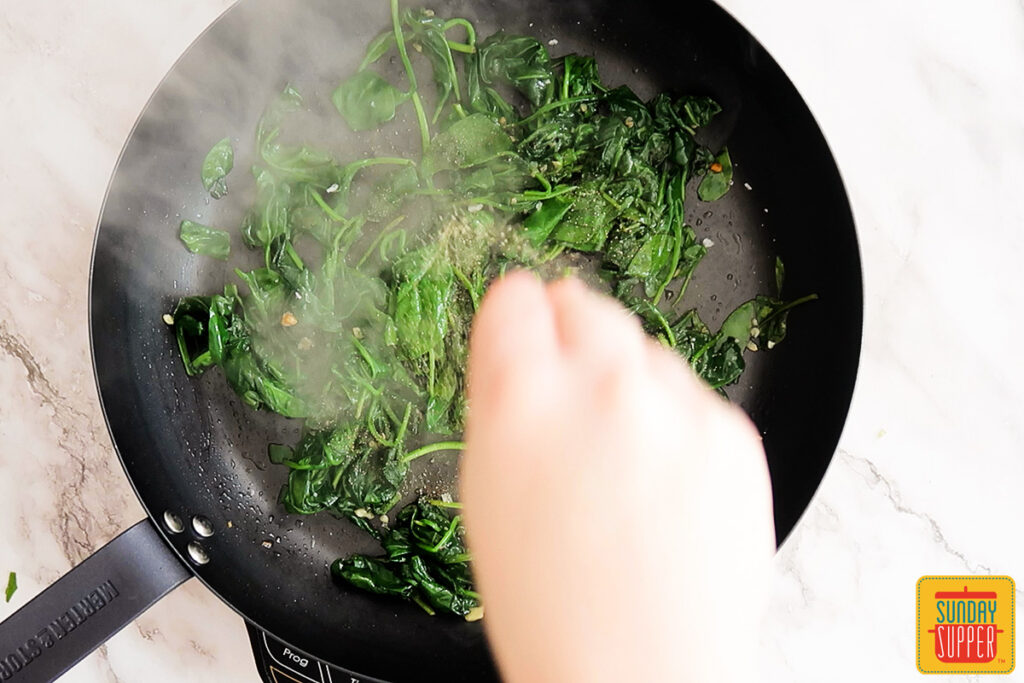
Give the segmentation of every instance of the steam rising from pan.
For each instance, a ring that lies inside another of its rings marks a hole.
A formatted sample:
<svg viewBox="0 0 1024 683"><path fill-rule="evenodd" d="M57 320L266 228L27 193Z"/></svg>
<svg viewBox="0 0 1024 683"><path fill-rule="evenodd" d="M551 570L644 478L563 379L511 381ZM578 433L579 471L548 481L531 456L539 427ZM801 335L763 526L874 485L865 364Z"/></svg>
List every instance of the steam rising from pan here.
<svg viewBox="0 0 1024 683"><path fill-rule="evenodd" d="M231 277L227 265L188 254L177 238L178 223L186 217L235 232L252 194L253 132L263 108L288 82L295 85L336 136L327 141L341 159L353 158L344 126L328 102L329 93L359 64L365 43L389 24L386 3L327 0L243 0L186 54L153 98L124 153L103 213L93 278L92 319L97 372L110 426L127 471L146 506L154 513L205 514L217 528L210 561L197 573L247 616L305 651L341 665L402 677L402 666L427 652L448 653L484 678L486 653L479 630L457 622L442 624L401 605L383 615L379 604L358 594L341 594L328 578L325 565L338 556L376 550L363 533L324 516L302 519L283 514L275 500L286 473L266 462L266 443L297 440L298 424L244 408L216 372L194 381L185 378L170 332L160 320L180 296L218 291ZM777 526L784 535L803 509L827 463L843 421L856 366L860 297L856 243L842 186L821 136L792 86L756 42L712 3L644 2L627 7L609 0L504 3L466 0L433 5L438 14L468 16L485 36L497 28L560 41L551 51L595 54L608 82L629 82L643 97L664 89L709 93L725 108L706 141L715 148L727 137L738 163L735 188L708 216L692 201L686 219L716 244L691 288L703 318L715 326L719 307L726 312L758 290L770 290L772 255L784 254L794 290L818 292L827 304L805 312L801 330L770 356L753 355L744 384L775 389L732 394L771 429L767 443L776 484ZM237 151L227 197L215 203L202 188L198 169L209 146L228 135ZM800 175L808 185L801 197L782 191L783 180ZM235 258L255 260L233 233ZM423 670L441 666L427 655Z"/></svg>

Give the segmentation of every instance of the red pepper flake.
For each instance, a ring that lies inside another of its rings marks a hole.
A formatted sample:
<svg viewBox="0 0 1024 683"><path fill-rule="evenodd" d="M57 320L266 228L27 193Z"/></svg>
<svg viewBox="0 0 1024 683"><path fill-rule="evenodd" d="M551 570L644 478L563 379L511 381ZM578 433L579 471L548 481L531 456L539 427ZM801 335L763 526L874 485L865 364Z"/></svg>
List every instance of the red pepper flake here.
<svg viewBox="0 0 1024 683"><path fill-rule="evenodd" d="M710 170L715 173L720 173L723 171L723 167L721 163L717 162L713 162L710 166Z"/></svg>

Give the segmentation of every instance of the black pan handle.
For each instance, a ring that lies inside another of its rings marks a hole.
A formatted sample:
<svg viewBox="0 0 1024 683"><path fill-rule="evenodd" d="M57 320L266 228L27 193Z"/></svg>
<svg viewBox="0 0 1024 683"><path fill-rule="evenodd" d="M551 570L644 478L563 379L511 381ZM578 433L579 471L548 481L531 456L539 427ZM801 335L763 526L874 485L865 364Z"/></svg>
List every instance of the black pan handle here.
<svg viewBox="0 0 1024 683"><path fill-rule="evenodd" d="M166 544L151 521L147 519L136 524L82 562L0 624L0 681L18 683L54 680L111 637L171 590L192 576L190 571Z"/></svg>

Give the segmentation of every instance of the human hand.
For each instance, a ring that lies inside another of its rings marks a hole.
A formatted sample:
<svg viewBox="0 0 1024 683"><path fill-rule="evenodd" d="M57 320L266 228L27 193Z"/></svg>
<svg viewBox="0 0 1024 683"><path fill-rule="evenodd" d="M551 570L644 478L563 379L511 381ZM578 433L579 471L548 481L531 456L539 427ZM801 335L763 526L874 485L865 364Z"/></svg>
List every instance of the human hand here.
<svg viewBox="0 0 1024 683"><path fill-rule="evenodd" d="M545 286L533 274L515 273L494 284L484 299L472 330L468 375L467 450L462 460L461 495L475 575L486 609L485 622L500 669L509 681L720 681L757 679L753 667L774 544L770 482L758 433L744 413L709 390L674 353L647 337L623 307L569 279Z"/></svg>

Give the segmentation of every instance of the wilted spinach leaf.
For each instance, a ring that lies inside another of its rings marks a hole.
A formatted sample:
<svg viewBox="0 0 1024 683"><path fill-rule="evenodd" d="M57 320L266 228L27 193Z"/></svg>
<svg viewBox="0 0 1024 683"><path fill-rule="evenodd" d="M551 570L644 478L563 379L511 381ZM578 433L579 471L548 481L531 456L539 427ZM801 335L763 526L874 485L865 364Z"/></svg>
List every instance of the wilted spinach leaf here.
<svg viewBox="0 0 1024 683"><path fill-rule="evenodd" d="M358 588L381 595L388 595L405 599L411 600L417 585L393 570L387 560L371 558L360 555L354 555L346 559L336 561L332 565L331 570L334 575Z"/></svg>
<svg viewBox="0 0 1024 683"><path fill-rule="evenodd" d="M573 205L573 201L563 196L551 198L541 203L536 211L532 213L523 221L524 235L534 246L538 246L546 241L553 231Z"/></svg>
<svg viewBox="0 0 1024 683"><path fill-rule="evenodd" d="M709 202L719 199L727 193L731 185L733 170L727 147L723 149L715 158L715 161L711 164L709 170L698 187L698 195L701 200Z"/></svg>
<svg viewBox="0 0 1024 683"><path fill-rule="evenodd" d="M743 347L749 344L760 345L772 348L785 338L788 313L792 308L816 299L816 294L789 302L769 297L759 296L741 305L731 313L722 326L722 334L737 340Z"/></svg>
<svg viewBox="0 0 1024 683"><path fill-rule="evenodd" d="M341 84L333 93L332 100L335 107L354 132L376 129L380 124L391 120L395 117L397 106L408 97L378 75L369 71L359 71Z"/></svg>
<svg viewBox="0 0 1024 683"><path fill-rule="evenodd" d="M615 214L615 208L597 188L580 191L576 199L552 233L552 239L580 252L593 252L601 249L612 226L612 219Z"/></svg>
<svg viewBox="0 0 1024 683"><path fill-rule="evenodd" d="M519 36L499 32L481 42L477 47L476 56L480 81L487 85L504 84L510 85L521 93L535 106L547 104L554 95L555 77L547 49L535 38L527 36Z"/></svg>
<svg viewBox="0 0 1024 683"><path fill-rule="evenodd" d="M686 125L695 128L707 126L715 115L721 112L721 106L711 98L704 96L688 96L679 99L675 104L678 113Z"/></svg>
<svg viewBox="0 0 1024 683"><path fill-rule="evenodd" d="M512 142L509 136L494 119L482 114L474 114L456 122L445 131L437 135L430 144L422 162L424 173L429 176L443 170L463 169L478 165L491 160L512 148Z"/></svg>
<svg viewBox="0 0 1024 683"><path fill-rule="evenodd" d="M449 318L447 308L451 300L454 281L454 275L448 263L444 262L436 250L428 248L408 255L395 265L397 287L393 291L392 314L396 327L398 343L407 359L415 359L437 350L446 335Z"/></svg>
<svg viewBox="0 0 1024 683"><path fill-rule="evenodd" d="M226 177L233 168L234 152L229 138L224 138L213 146L206 156L202 166L201 177L204 187L214 199L219 199L226 195L227 191Z"/></svg>
<svg viewBox="0 0 1024 683"><path fill-rule="evenodd" d="M196 254L203 255L226 261L230 254L230 236L227 232L187 220L180 223L179 236L182 241L190 251Z"/></svg>
<svg viewBox="0 0 1024 683"><path fill-rule="evenodd" d="M480 605L478 594L474 591L468 563L470 558L463 540L463 530L459 516L452 517L443 509L422 498L402 509L381 540L386 556L374 558L358 555L335 561L331 567L332 574L338 579L374 593L398 597L415 602L431 614L437 611L465 616Z"/></svg>

